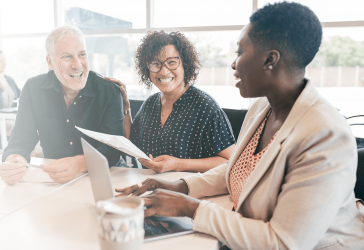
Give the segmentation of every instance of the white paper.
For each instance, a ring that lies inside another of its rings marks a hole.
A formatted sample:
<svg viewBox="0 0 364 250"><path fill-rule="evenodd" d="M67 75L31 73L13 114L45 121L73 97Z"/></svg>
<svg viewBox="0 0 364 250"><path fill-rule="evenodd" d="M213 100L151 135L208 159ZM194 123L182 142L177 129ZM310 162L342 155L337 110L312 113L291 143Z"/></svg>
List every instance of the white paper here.
<svg viewBox="0 0 364 250"><path fill-rule="evenodd" d="M138 159L140 158L144 159L151 160L147 155L136 146L129 140L126 138L122 136L111 135L92 131L75 126L77 129L86 135L92 138L110 146L119 150Z"/></svg>

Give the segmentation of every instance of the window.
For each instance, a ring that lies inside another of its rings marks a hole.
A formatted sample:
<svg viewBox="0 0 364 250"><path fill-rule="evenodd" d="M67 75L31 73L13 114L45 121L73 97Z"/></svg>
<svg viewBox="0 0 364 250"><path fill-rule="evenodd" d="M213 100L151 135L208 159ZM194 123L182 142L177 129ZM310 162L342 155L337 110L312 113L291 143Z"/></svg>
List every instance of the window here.
<svg viewBox="0 0 364 250"><path fill-rule="evenodd" d="M309 7L317 15L321 22L327 22L350 21L363 21L364 18L363 13L364 5L364 1L360 0L293 0L289 2L295 2L300 3ZM260 8L267 4L267 3L282 2L281 0L258 0L258 8Z"/></svg>
<svg viewBox="0 0 364 250"><path fill-rule="evenodd" d="M54 25L54 20L53 1L45 0L38 0L34 1L28 0L0 0L0 22L1 26L2 34L8 34L41 33L48 32L53 29Z"/></svg>
<svg viewBox="0 0 364 250"><path fill-rule="evenodd" d="M249 20L254 8L261 7L277 0L105 0L0 0L0 49L4 51L7 58L8 66L5 73L12 76L21 88L28 78L42 73L46 73L48 69L45 59L45 50L44 45L46 34L58 25L69 24L78 26L85 34L91 69L105 76L112 76L127 84L130 98L145 99L158 89L148 90L140 84L134 68L134 53L142 37L150 30L181 31L193 42L201 56L202 66L196 86L213 96L223 108L248 108L251 100L242 98L236 88L231 64L235 57L236 43L241 29ZM319 52L307 69L306 76L313 80L320 93L345 115L364 114L364 31L363 0L292 0L308 6L317 14L324 28L324 39Z"/></svg>
<svg viewBox="0 0 364 250"><path fill-rule="evenodd" d="M30 38L20 39L16 38L10 39L4 39L3 44L3 48L4 54L6 58L7 66L5 74L13 77L16 83L20 89L24 86L25 82L30 78L35 76L41 74L48 72L48 66L46 62L45 37L38 37L34 38Z"/></svg>
<svg viewBox="0 0 364 250"><path fill-rule="evenodd" d="M101 1L97 0L63 0L62 2L65 20L63 21L67 24L71 24L76 26L83 30L122 29L135 29L146 28L146 0L105 0Z"/></svg>
<svg viewBox="0 0 364 250"><path fill-rule="evenodd" d="M315 58L307 68L306 76L312 80L322 95L332 103L335 107L339 109L341 113L347 116L358 114L364 114L364 27L359 28L324 28L323 39L320 49Z"/></svg>
<svg viewBox="0 0 364 250"><path fill-rule="evenodd" d="M243 25L249 22L249 17L252 12L252 1L230 0L183 0L185 1L177 0L154 0L154 13L153 15L154 19L152 27L182 27L205 26L241 25Z"/></svg>

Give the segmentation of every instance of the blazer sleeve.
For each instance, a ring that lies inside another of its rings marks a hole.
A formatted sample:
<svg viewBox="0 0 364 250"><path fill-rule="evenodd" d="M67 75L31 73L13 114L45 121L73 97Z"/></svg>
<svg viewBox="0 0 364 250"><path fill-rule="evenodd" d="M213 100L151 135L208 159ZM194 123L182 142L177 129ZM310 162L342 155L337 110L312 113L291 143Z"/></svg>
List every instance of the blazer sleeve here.
<svg viewBox="0 0 364 250"><path fill-rule="evenodd" d="M227 169L228 161L223 164L212 169L202 174L198 173L182 178L187 183L189 192L188 195L192 197L197 198L226 194L228 193L228 190L225 178L225 174Z"/></svg>
<svg viewBox="0 0 364 250"><path fill-rule="evenodd" d="M247 218L236 212L225 210L220 206L207 201L201 202L194 219L193 230L212 235L233 249L313 249L328 229L343 204L350 199L355 182L355 176L357 155L353 138L346 129L330 126L332 127L306 133L300 138L294 139L303 139L291 151L284 163L286 172L277 201L270 220L266 221L258 219ZM204 194L208 191L201 191L196 194ZM204 188L209 186L205 184L200 186ZM209 183L201 177L202 181Z"/></svg>

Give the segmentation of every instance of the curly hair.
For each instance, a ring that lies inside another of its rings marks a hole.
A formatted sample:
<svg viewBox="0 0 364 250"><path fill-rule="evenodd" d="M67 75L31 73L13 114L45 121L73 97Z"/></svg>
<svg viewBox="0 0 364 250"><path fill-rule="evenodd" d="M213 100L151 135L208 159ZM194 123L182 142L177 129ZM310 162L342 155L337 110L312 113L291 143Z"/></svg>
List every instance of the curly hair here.
<svg viewBox="0 0 364 250"><path fill-rule="evenodd" d="M322 36L322 27L319 20L312 10L307 7L297 3L280 2L282 3L269 4L255 12L250 18L251 28L248 35L254 46L266 49L274 49L278 50L286 61L289 70L297 69L302 70L311 62L318 51L321 44Z"/></svg>
<svg viewBox="0 0 364 250"><path fill-rule="evenodd" d="M194 84L197 78L201 65L197 52L195 48L192 44L183 34L179 32L175 32L167 33L163 30L158 32L156 31L152 32L148 32L146 36L142 40L135 53L135 68L140 79L140 83L146 85L149 89L153 84L150 78L150 72L147 66L148 63L150 63L157 58L163 48L168 45L174 45L176 49L179 53L184 70L184 80L185 84Z"/></svg>

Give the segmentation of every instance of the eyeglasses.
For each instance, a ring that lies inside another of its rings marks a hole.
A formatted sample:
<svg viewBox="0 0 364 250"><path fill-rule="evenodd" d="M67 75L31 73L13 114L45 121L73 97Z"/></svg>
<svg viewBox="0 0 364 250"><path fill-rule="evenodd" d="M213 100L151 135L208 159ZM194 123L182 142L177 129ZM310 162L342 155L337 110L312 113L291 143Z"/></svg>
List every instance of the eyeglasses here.
<svg viewBox="0 0 364 250"><path fill-rule="evenodd" d="M156 73L160 72L164 64L167 69L172 70L176 70L180 65L180 57L169 57L171 58L167 58L164 62L156 61L153 62L148 64L148 68L151 72Z"/></svg>

